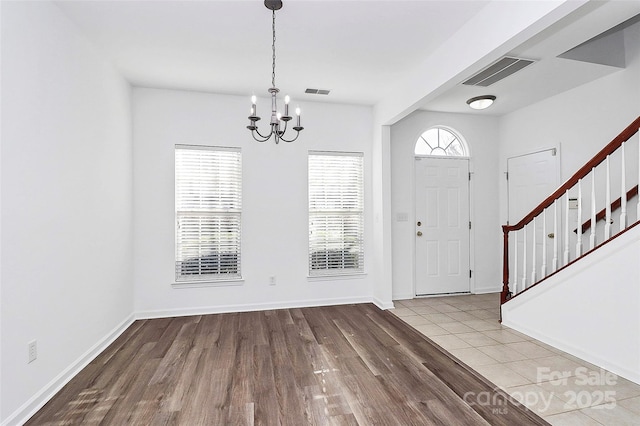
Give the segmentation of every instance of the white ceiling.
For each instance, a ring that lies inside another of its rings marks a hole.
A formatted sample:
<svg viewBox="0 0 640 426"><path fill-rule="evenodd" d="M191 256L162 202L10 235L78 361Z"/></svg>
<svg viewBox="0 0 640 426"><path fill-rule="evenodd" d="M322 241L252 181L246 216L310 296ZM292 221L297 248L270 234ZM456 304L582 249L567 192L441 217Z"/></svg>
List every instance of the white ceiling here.
<svg viewBox="0 0 640 426"><path fill-rule="evenodd" d="M502 115L597 79L620 70L618 67L583 61L559 58L561 54L626 21L640 13L640 1L625 1L615 0L611 2L591 2L546 29L536 36L514 49L507 56L536 60L534 64L488 87L467 86L461 84L468 76L457 81L445 93L421 106L423 110L491 115ZM491 94L498 99L488 110L474 111L467 107L466 100L476 96ZM595 58L601 56L595 49L621 49L624 56L625 45L599 44L593 43L588 46L594 50L591 55Z"/></svg>
<svg viewBox="0 0 640 426"><path fill-rule="evenodd" d="M92 41L101 46L125 77L135 85L200 90L221 93L247 95L266 95L271 82L271 12L260 0L230 1L61 1L56 4ZM401 77L404 70L417 65L488 2L479 1L330 1L285 0L283 8L276 12L276 48L277 54L276 85L291 97L372 105L384 95L386 82ZM330 96L323 97L302 94L306 88L330 89Z"/></svg>
<svg viewBox="0 0 640 426"><path fill-rule="evenodd" d="M293 99L374 105L388 94L389 87L422 62L485 6L489 1L414 0L338 1L285 0L283 9L276 12L277 58L276 85ZM271 13L260 0L206 1L99 1L61 1L55 2L90 40L100 47L127 79L136 86L182 89L241 95L266 95L271 82ZM591 2L511 53L539 61L526 69L488 88L467 87L453 81L449 90L421 107L432 111L471 112L465 104L466 99L481 94L495 94L499 99L493 107L480 113L502 114L615 71L614 67L556 58L556 56L640 12L640 1L617 0L609 3ZM327 96L303 94L306 88L328 89L332 92Z"/></svg>

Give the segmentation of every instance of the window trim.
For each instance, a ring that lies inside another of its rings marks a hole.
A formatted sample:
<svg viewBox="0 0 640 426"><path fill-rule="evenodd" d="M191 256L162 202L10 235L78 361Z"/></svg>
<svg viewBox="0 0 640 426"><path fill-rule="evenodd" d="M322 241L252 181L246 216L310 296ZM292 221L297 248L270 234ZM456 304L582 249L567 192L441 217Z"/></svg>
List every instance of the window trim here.
<svg viewBox="0 0 640 426"><path fill-rule="evenodd" d="M242 274L242 220L243 190L242 151L240 147L182 144L176 144L174 148L174 279L171 285L175 288L187 288L217 286L225 286L242 285L244 281ZM237 173L239 177L237 183L239 189L239 193L237 197L239 200L238 207L232 211L213 211L203 212L203 216L212 216L216 215L223 216L236 216L238 225L237 231L238 235L237 258L237 272L233 274L222 274L218 273L208 274L197 274L196 277L185 277L185 275L179 275L178 270L179 246L178 239L179 237L178 222L180 215L178 209L178 183L177 185L178 171L177 156L178 150L210 151L217 152L233 152L238 154L238 166Z"/></svg>

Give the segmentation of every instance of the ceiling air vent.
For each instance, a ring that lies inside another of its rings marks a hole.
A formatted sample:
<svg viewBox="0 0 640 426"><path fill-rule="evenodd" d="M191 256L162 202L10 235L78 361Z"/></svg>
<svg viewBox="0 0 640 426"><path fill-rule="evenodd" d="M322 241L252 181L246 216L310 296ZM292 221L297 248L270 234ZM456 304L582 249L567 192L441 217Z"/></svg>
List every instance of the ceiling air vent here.
<svg viewBox="0 0 640 426"><path fill-rule="evenodd" d="M305 91L305 93L309 94L328 95L330 92L330 90L322 89L317 89L307 88Z"/></svg>
<svg viewBox="0 0 640 426"><path fill-rule="evenodd" d="M511 57L504 57L499 60L462 83L462 84L467 85L487 87L524 68L535 61L531 60Z"/></svg>

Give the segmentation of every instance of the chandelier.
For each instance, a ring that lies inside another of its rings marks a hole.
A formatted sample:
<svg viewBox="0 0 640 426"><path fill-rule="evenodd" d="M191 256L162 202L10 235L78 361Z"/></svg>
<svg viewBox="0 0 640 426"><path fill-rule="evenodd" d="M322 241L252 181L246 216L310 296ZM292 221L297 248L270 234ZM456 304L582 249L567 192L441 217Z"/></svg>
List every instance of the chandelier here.
<svg viewBox="0 0 640 426"><path fill-rule="evenodd" d="M259 142L264 142L268 140L273 136L277 145L281 139L286 142L294 142L298 137L300 131L304 129L300 123L300 107L296 108L296 126L291 127L296 133L294 137L285 138L288 122L294 118L289 115L289 104L290 100L289 96L285 96L284 115L277 111L277 95L280 91L275 85L276 52L275 47L276 38L275 29L275 11L282 8L282 1L278 0L265 0L264 3L266 7L272 11L272 75L271 88L267 89L271 96L271 106L270 129L269 133L265 135L259 132L256 122L261 119L257 115L256 100L256 96L252 96L251 115L248 117L250 122L247 127L251 132L254 139Z"/></svg>

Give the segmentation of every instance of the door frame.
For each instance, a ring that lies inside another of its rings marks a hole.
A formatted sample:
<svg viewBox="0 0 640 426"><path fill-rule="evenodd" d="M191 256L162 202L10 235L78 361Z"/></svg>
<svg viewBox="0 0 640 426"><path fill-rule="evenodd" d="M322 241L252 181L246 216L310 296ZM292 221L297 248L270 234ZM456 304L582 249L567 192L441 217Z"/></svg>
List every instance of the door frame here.
<svg viewBox="0 0 640 426"><path fill-rule="evenodd" d="M415 230L417 217L416 212L416 158L425 158L441 160L443 161L464 159L468 161L469 178L468 185L468 195L469 219L472 224L472 229L469 230L469 267L472 272L469 281L469 293L475 294L475 243L474 232L472 232L475 221L474 190L474 174L472 156L459 156L451 157L445 156L417 155L413 154L412 179L413 187L412 196L413 212L412 233L413 242L412 246L413 266L412 275L413 279L412 288L413 298L441 297L447 294L417 295L416 262L417 262L416 237Z"/></svg>

